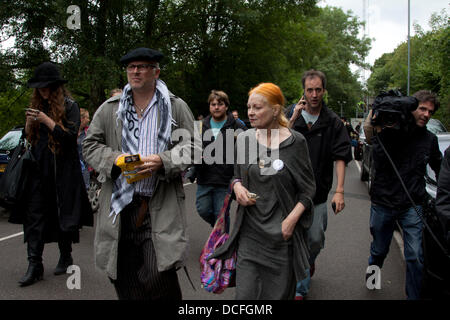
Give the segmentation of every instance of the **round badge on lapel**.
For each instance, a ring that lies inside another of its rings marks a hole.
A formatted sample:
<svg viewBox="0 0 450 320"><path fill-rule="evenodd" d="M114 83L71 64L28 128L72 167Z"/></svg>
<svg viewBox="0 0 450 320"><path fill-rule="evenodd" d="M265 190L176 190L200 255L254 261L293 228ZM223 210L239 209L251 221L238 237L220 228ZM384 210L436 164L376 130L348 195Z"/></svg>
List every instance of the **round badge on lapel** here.
<svg viewBox="0 0 450 320"><path fill-rule="evenodd" d="M283 169L284 167L284 162L282 160L278 159L274 160L272 165L273 169L276 169L274 170L279 171Z"/></svg>

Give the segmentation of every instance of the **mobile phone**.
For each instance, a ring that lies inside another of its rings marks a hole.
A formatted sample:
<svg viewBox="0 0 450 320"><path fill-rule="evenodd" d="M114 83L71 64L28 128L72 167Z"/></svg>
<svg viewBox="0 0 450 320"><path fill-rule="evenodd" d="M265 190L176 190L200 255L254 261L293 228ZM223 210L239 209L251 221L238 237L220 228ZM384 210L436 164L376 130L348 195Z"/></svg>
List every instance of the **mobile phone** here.
<svg viewBox="0 0 450 320"><path fill-rule="evenodd" d="M25 108L26 111L28 111L36 113L41 112L39 110L31 108Z"/></svg>
<svg viewBox="0 0 450 320"><path fill-rule="evenodd" d="M300 100L305 100L303 101L302 102L301 104L304 105L306 105L306 100L304 94Z"/></svg>
<svg viewBox="0 0 450 320"><path fill-rule="evenodd" d="M334 212L335 214L336 212L336 204L337 203L333 202L332 202L331 206L332 204L332 208Z"/></svg>
<svg viewBox="0 0 450 320"><path fill-rule="evenodd" d="M259 198L259 196L257 194L249 192L247 195L249 199L255 199L255 200Z"/></svg>

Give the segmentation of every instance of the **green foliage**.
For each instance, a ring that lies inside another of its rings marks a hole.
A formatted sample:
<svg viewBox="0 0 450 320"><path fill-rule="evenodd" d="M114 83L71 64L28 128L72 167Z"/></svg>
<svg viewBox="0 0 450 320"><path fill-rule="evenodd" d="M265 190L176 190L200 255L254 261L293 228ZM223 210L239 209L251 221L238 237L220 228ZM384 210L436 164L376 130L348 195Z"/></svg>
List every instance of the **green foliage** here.
<svg viewBox="0 0 450 320"><path fill-rule="evenodd" d="M424 32L419 25L415 25L416 35L412 37L410 42L411 48L410 94L422 89L431 90L439 95L441 102L441 109L433 116L442 121L450 131L450 98L449 94L450 88L450 25L449 18L444 9L440 14L434 13L430 19L431 31ZM368 86L371 94L375 96L381 91L396 88L400 89L403 94L407 94L407 42L401 44L391 53L387 53L375 61L371 75L368 81Z"/></svg>
<svg viewBox="0 0 450 320"><path fill-rule="evenodd" d="M349 64L362 65L369 48L369 39L358 39L358 31L361 24L350 12L344 13L341 9L316 7L317 0L248 0L196 0L115 0L105 1L79 0L76 4L81 8L81 30L71 30L65 25L69 15L65 10L74 1L62 0L33 2L24 0L0 0L3 9L0 15L3 37L16 36L15 46L0 54L0 70L5 76L0 82L0 89L5 89L5 94L0 95L0 127L2 131L9 129L5 121L8 99L19 92L35 67L47 59L60 64L63 77L69 80L68 88L81 107L87 108L92 114L107 97L108 90L126 85L126 73L118 62L121 56L133 48L144 46L160 49L165 55L162 64L161 78L167 83L171 91L185 100L195 114L208 114L207 97L212 89L223 90L229 94L232 109L238 109L245 119L248 90L262 82L273 82L281 86L288 102L296 102L302 94L301 81L302 73L311 68L320 69L326 73L329 82L327 100L336 111L337 101L346 101L344 109L346 115L353 114L354 107L362 96L362 89L355 76L349 69ZM26 103L25 95L20 104ZM12 122L20 119L11 118Z"/></svg>
<svg viewBox="0 0 450 320"><path fill-rule="evenodd" d="M362 39L358 39L358 34L361 24L355 17L352 17L350 12L344 13L341 9L326 7L321 11L319 23L316 25L317 33L324 36L324 43L314 58L311 67L323 71L327 76L328 105L336 112L340 115L342 105L343 112L343 116L349 117L354 115L357 104L363 97L363 90L362 85L358 82L357 75L353 74L350 69L350 64L354 64L357 66L364 66L364 58L367 54L370 47L370 40L366 38Z"/></svg>
<svg viewBox="0 0 450 320"><path fill-rule="evenodd" d="M14 127L20 125L25 126L25 108L28 107L30 99L31 91L24 88L20 90L11 90L4 92L0 92L0 117L1 121L0 128L0 138L7 132Z"/></svg>

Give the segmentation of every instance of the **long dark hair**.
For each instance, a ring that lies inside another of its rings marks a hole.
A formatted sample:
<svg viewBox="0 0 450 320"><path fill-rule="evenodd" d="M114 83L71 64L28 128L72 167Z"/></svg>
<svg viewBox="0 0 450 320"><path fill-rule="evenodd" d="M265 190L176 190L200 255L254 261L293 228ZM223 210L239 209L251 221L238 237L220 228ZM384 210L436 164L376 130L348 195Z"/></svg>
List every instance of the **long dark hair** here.
<svg viewBox="0 0 450 320"><path fill-rule="evenodd" d="M70 94L66 88L62 85L50 87L50 94L48 100L49 107L47 115L64 130L67 131L64 125L66 119L65 106L65 99L66 97L70 98ZM32 95L30 108L36 109L44 112L44 100L37 88L35 88ZM40 122L33 122L27 135L27 140L34 145L39 139L39 130ZM49 141L48 145L53 153L58 153L61 148L60 144L55 140L51 134L49 134Z"/></svg>

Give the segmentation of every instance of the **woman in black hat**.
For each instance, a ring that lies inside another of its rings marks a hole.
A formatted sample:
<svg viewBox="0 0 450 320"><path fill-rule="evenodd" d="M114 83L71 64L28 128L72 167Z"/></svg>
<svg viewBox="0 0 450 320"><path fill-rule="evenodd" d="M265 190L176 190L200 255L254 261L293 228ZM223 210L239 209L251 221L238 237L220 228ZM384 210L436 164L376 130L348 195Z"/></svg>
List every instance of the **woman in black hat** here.
<svg viewBox="0 0 450 320"><path fill-rule="evenodd" d="M79 242L79 230L82 225L93 226L92 212L82 178L80 162L77 150L77 136L80 123L80 114L78 106L70 97L64 86L67 81L61 78L58 69L53 63L46 62L35 68L34 77L28 81L28 86L34 89L31 100L31 105L26 112L26 119L25 132L27 140L32 144L32 152L36 160L36 167L28 184L22 211L24 215L22 220L24 228L24 240L27 244L29 266L27 272L19 282L21 286L30 285L43 278L43 271L42 256L44 243L58 242L60 253L59 261L54 271L56 275L65 273L68 266L73 264L71 253L73 243Z"/></svg>

